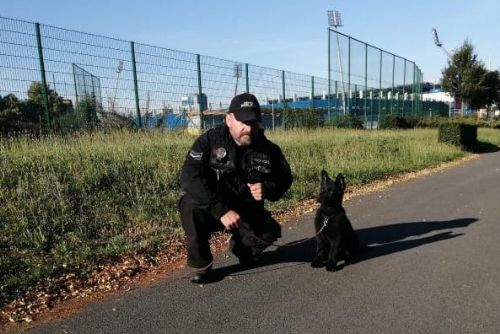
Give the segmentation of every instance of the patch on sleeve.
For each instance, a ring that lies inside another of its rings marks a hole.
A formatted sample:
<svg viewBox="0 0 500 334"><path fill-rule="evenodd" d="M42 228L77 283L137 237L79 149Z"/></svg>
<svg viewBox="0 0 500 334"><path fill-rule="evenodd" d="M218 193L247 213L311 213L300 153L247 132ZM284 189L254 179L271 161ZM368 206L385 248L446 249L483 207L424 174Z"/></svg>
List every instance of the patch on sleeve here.
<svg viewBox="0 0 500 334"><path fill-rule="evenodd" d="M190 149L189 155L192 159L197 160L201 160L203 155L203 152L198 152L191 150Z"/></svg>

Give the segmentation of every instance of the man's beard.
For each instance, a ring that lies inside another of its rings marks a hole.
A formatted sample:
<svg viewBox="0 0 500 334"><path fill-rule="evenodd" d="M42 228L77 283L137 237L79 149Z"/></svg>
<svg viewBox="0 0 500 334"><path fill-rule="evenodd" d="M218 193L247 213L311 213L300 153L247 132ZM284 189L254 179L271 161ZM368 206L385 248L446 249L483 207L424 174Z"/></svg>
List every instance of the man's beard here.
<svg viewBox="0 0 500 334"><path fill-rule="evenodd" d="M239 139L238 142L240 146L247 146L251 144L252 142L252 135L250 134L244 134L246 135L242 135Z"/></svg>

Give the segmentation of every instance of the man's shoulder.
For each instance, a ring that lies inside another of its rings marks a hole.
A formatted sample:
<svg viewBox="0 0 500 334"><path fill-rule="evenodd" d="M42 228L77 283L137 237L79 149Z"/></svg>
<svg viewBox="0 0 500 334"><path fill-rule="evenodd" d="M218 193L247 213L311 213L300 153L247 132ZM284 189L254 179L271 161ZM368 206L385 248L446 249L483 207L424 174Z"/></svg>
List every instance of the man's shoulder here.
<svg viewBox="0 0 500 334"><path fill-rule="evenodd" d="M226 125L224 124L220 124L206 131L208 132L204 133L210 138L222 138L226 137L228 133L228 129Z"/></svg>
<svg viewBox="0 0 500 334"><path fill-rule="evenodd" d="M199 136L198 139L199 140L205 141L211 144L222 141L226 140L227 137L229 132L227 126L223 125L219 125L209 129Z"/></svg>

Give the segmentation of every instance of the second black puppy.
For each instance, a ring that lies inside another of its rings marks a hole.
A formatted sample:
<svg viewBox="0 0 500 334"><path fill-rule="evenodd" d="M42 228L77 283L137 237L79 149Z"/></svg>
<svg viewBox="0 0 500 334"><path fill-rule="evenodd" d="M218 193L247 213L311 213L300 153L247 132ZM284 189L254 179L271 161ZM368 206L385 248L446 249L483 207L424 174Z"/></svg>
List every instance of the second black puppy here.
<svg viewBox="0 0 500 334"><path fill-rule="evenodd" d="M359 254L359 240L342 206L343 197L346 185L343 175L339 173L334 182L328 175L326 171L322 170L321 175L321 188L319 196L319 200L321 204L317 211L314 223L316 232L317 248L316 254L310 265L315 268L324 266L326 263L326 270L330 271L334 271L338 269L337 264L340 260L344 260L346 264L355 262Z"/></svg>

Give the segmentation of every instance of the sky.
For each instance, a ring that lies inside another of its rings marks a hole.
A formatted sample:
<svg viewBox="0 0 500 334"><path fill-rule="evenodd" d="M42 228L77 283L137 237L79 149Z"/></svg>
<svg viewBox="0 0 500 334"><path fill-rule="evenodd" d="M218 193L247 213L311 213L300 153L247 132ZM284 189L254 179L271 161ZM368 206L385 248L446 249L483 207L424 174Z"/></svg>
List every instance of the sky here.
<svg viewBox="0 0 500 334"><path fill-rule="evenodd" d="M415 62L424 74L424 81L433 82L441 78L441 72L448 62L444 51L435 46L432 37L432 29L436 27L442 44L449 50L457 49L467 38L472 42L479 57L492 71L500 68L499 18L500 1L496 0L424 0L416 1L296 0L254 0L250 1L228 0L162 0L84 0L0 0L0 16L18 19L172 49L304 74L327 78L327 10L340 10L344 26L338 31Z"/></svg>

